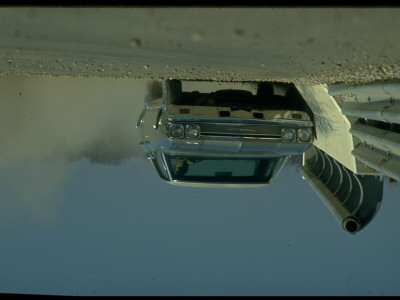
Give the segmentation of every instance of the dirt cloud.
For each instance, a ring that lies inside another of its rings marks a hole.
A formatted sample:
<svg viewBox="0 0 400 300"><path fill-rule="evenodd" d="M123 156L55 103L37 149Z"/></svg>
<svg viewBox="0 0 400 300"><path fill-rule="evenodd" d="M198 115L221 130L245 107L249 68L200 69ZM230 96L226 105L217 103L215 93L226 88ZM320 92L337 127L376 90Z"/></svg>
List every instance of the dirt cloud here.
<svg viewBox="0 0 400 300"><path fill-rule="evenodd" d="M136 141L135 121L143 103L145 83L137 80L93 78L34 77L16 76L0 78L0 142L2 146L0 150L0 168L18 162L40 162L52 159L60 159L66 161L75 161L85 157L96 163L117 164L130 157L143 154Z"/></svg>
<svg viewBox="0 0 400 300"><path fill-rule="evenodd" d="M122 79L35 76L0 77L0 207L3 223L15 216L21 215L21 210L47 221L54 217L59 205L63 186L73 174L77 162L85 158L94 163L117 165L133 157L144 157L144 153L139 147L136 140L135 123L140 110L143 106L143 98L146 86L145 81Z"/></svg>

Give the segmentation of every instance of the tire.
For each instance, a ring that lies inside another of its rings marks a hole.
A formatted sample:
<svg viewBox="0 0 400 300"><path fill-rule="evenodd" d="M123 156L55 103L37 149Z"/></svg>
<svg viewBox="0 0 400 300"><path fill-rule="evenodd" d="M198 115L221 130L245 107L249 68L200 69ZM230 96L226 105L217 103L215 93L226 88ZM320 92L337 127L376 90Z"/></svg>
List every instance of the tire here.
<svg viewBox="0 0 400 300"><path fill-rule="evenodd" d="M164 81L164 93L163 97L167 105L170 104L180 105L182 102L182 84L180 80L174 79L168 79Z"/></svg>

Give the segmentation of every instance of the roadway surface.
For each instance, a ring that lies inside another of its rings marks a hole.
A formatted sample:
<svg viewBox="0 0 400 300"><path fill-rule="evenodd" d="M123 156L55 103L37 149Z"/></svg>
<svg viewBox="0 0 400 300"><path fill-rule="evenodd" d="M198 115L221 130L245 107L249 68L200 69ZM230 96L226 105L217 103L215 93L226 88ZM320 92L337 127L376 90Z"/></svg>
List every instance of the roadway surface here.
<svg viewBox="0 0 400 300"><path fill-rule="evenodd" d="M130 78L144 79L149 78L171 78L228 81L258 81L267 80L310 84L339 82L354 83L370 82L376 80L400 78L400 36L396 30L400 27L399 8L290 8L250 7L246 8L188 7L128 7L88 7L82 8L60 7L0 7L0 75L37 75Z"/></svg>

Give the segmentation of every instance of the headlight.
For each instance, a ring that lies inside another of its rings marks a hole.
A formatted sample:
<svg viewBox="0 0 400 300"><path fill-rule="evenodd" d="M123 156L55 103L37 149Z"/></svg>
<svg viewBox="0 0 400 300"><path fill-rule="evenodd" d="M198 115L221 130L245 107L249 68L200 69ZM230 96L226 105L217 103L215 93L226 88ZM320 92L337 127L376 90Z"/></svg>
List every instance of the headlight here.
<svg viewBox="0 0 400 300"><path fill-rule="evenodd" d="M183 136L184 132L184 128L183 125L179 124L172 124L170 127L169 132L171 137L175 138L179 138Z"/></svg>
<svg viewBox="0 0 400 300"><path fill-rule="evenodd" d="M310 141L312 135L312 131L309 129L298 129L297 133L298 137L301 142L306 142Z"/></svg>
<svg viewBox="0 0 400 300"><path fill-rule="evenodd" d="M200 127L197 125L188 125L186 128L186 136L189 138L198 138L200 135Z"/></svg>
<svg viewBox="0 0 400 300"><path fill-rule="evenodd" d="M282 129L281 132L282 139L287 142L294 141L296 134L294 129Z"/></svg>

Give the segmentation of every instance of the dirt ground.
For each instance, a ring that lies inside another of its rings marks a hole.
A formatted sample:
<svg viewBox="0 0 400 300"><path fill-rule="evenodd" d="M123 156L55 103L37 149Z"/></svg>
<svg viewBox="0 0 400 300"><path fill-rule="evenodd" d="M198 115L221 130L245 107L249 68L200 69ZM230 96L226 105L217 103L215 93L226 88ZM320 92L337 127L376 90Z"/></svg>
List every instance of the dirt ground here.
<svg viewBox="0 0 400 300"><path fill-rule="evenodd" d="M0 75L32 74L36 75L132 78L142 79L149 78L157 79L168 78L226 81L281 81L307 84L340 82L357 83L400 78L400 36L397 31L400 26L399 7L377 8L319 8L249 7L245 8L223 7L78 7L0 7Z"/></svg>

